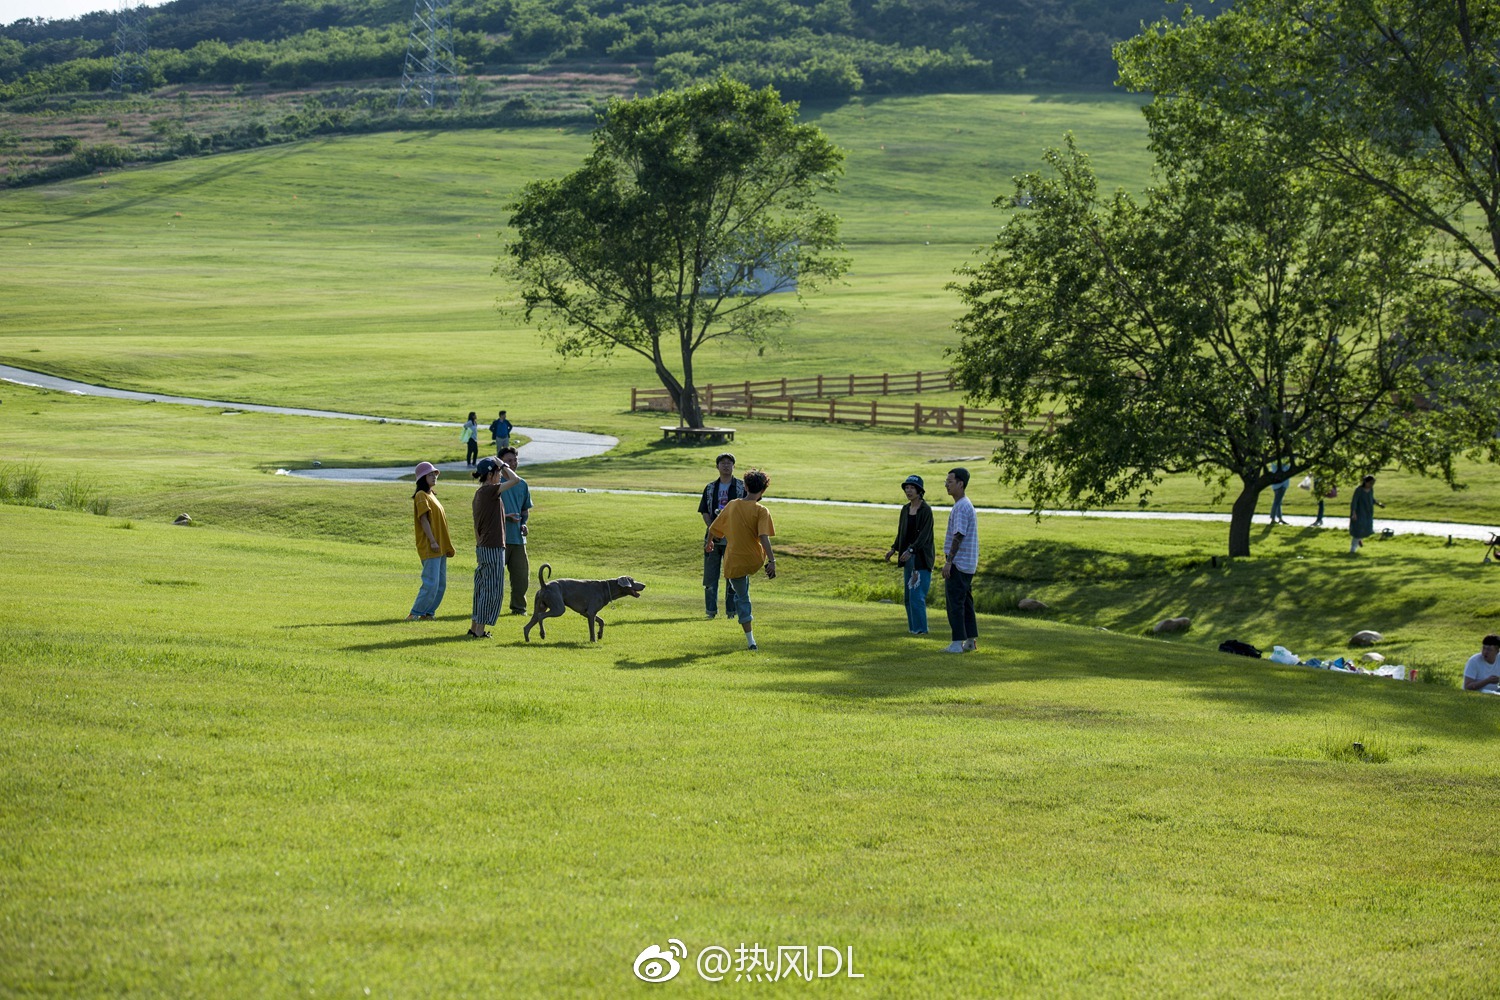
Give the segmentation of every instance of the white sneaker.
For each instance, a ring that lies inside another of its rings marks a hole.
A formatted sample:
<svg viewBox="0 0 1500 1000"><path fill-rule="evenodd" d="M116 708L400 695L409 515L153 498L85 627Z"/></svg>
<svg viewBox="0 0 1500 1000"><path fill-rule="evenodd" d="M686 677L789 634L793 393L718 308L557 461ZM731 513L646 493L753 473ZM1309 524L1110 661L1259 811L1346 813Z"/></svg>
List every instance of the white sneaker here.
<svg viewBox="0 0 1500 1000"><path fill-rule="evenodd" d="M962 642L956 641L951 643L941 651L945 653L962 653L968 651Z"/></svg>
<svg viewBox="0 0 1500 1000"><path fill-rule="evenodd" d="M964 640L962 645L965 652L977 651L977 639L971 639Z"/></svg>

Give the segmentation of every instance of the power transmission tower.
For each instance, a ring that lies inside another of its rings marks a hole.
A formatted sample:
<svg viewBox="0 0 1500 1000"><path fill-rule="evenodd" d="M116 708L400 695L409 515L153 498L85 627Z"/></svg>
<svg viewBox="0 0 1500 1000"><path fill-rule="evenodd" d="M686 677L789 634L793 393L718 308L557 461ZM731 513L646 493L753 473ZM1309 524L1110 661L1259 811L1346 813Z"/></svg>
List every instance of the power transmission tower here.
<svg viewBox="0 0 1500 1000"><path fill-rule="evenodd" d="M139 0L119 0L115 38L115 52L112 79L112 90L118 93L145 89L148 78L148 50L146 20L146 9Z"/></svg>
<svg viewBox="0 0 1500 1000"><path fill-rule="evenodd" d="M414 8L403 74L402 90L398 100L398 108L404 108L409 101L430 108L436 107L443 102L453 103L457 93L457 78L453 48L454 33L449 12L449 0L414 0Z"/></svg>

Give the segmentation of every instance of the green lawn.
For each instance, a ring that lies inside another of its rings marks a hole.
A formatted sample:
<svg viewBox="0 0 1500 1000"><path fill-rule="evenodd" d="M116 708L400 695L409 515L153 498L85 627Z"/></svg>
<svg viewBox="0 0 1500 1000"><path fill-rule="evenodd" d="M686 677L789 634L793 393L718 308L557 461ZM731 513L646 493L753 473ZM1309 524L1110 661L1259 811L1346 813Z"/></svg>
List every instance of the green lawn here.
<svg viewBox="0 0 1500 1000"><path fill-rule="evenodd" d="M539 486L532 555L565 576L637 575L646 595L609 606L602 644L570 613L528 646L509 617L489 643L464 640L470 603L466 481L440 483L459 549L438 621L403 622L417 585L408 484L350 485L276 475L311 464L402 464L460 457L456 430L308 419L78 397L0 385L0 496L33 472L40 482L28 504L0 504L0 996L605 996L756 988L703 982L692 962L705 947L852 947L859 974L834 988L859 996L1487 995L1496 992L1488 932L1494 909L1500 699L1458 691L1460 665L1500 613L1478 544L1399 536L1347 558L1345 535L1256 527L1253 558L1215 564L1224 525L982 516L981 652L945 657L940 600L931 638L908 637L886 551L895 511L786 504L779 497L891 502L914 470L937 501L948 466L969 464L979 505L1014 505L985 469L986 439L747 421L733 446L742 464L770 469L780 577L753 584L760 651L749 653L735 624L703 621L695 498L606 495L603 487L696 492L711 475L713 449L661 447L657 415L625 413L629 387L649 374L627 361L561 364L516 318L494 312L502 204L522 181L578 162L581 133L532 131L358 137L200 160L0 195L1 361L125 387L453 420L506 405L518 423L612 432L623 444L601 459L522 471ZM847 285L812 299L778 354L710 353L705 379L941 368L957 304L941 285L1000 224L988 202L1071 127L1111 183L1145 184L1144 132L1129 100L964 95L807 109L851 154L841 204L854 263ZM1387 633L1381 651L1422 671L1423 684L1344 676L1217 654L1224 637L1332 657L1363 627ZM1386 515L1500 523L1500 476L1471 465L1465 493L1382 471ZM636 955L673 938L690 950L672 986L649 986L631 974ZM1207 509L1203 487L1174 479L1152 499L1166 509ZM1170 641L1147 637L1153 622L1181 614L1195 625ZM1013 611L1022 595L1050 605L1040 617Z"/></svg>
<svg viewBox="0 0 1500 1000"><path fill-rule="evenodd" d="M649 583L645 597L610 607L607 639L591 648L577 616L555 621L546 642L521 643L518 618L503 619L493 643L464 640L469 592L461 553L438 621L400 622L416 585L402 489L279 482L286 507L337 506L351 489L379 500L366 542L289 537L210 524L194 529L25 507L0 507L6 561L0 617L8 648L0 705L8 730L0 762L0 980L7 993L70 995L450 995L593 996L631 992L633 958L650 943L854 947L861 995L1487 993L1491 972L1474 958L1493 906L1495 704L1446 686L1345 677L1206 653L1202 641L1159 642L1063 624L983 616L981 654L944 657L938 641L908 638L897 608L825 597L841 541L874 542L889 512L853 516L836 530L814 510L776 507L783 577L754 584L761 651L747 653L735 625L703 621L690 544L662 552L694 519L679 500L540 494L536 555L582 575L630 570ZM1409 544L1366 565L1374 593L1426 557ZM1357 740L1375 760L1348 759Z"/></svg>

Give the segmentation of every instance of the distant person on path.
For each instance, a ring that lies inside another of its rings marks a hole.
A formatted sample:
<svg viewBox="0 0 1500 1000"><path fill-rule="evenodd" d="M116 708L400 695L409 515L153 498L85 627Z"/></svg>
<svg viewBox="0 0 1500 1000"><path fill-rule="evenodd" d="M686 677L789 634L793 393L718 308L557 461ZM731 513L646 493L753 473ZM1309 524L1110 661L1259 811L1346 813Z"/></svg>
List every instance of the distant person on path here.
<svg viewBox="0 0 1500 1000"><path fill-rule="evenodd" d="M1470 657L1465 666L1463 678L1463 688L1467 691L1478 691L1494 694L1500 694L1500 665L1497 665L1497 657L1500 657L1500 636L1490 634L1483 638L1481 651Z"/></svg>
<svg viewBox="0 0 1500 1000"><path fill-rule="evenodd" d="M1362 540L1374 534L1373 513L1375 506L1384 509L1385 505L1374 498L1373 488L1376 480L1374 475L1366 475L1351 496L1350 519L1349 529L1351 536L1350 555L1355 554L1362 546Z"/></svg>
<svg viewBox="0 0 1500 1000"><path fill-rule="evenodd" d="M527 551L529 513L533 506L528 485L521 479L516 489L505 492L502 497L505 513L504 541L506 566L510 585L509 607L513 614L527 614L526 597L529 585L529 561ZM501 449L500 460L513 471L518 468L518 453L516 448L508 446Z"/></svg>
<svg viewBox="0 0 1500 1000"><path fill-rule="evenodd" d="M747 495L727 503L709 527L710 547L713 539L722 538L726 541L723 563L723 571L734 597L737 616L746 637L748 650L758 649L753 630L753 618L750 594L750 577L764 565L768 580L776 578L776 563L770 540L775 533L770 513L760 502L769 485L769 476L760 470L751 470L742 482Z"/></svg>
<svg viewBox="0 0 1500 1000"><path fill-rule="evenodd" d="M460 439L466 446L466 465L472 467L476 465L478 453L477 434L477 415L472 410L462 428Z"/></svg>
<svg viewBox="0 0 1500 1000"><path fill-rule="evenodd" d="M1290 476L1272 485L1272 502L1270 514L1270 524L1286 524L1282 510L1284 498L1290 485ZM1272 473L1286 473L1290 468L1290 458L1280 458L1271 467Z"/></svg>
<svg viewBox="0 0 1500 1000"><path fill-rule="evenodd" d="M510 446L510 438L513 426L507 418L505 410L499 410L497 419L490 424L489 429L492 436L492 440L497 458L503 448Z"/></svg>
<svg viewBox="0 0 1500 1000"><path fill-rule="evenodd" d="M445 594L447 579L447 560L455 554L450 539L445 510L432 491L440 472L432 463L423 461L415 468L416 488L413 497L416 548L422 563L422 583L407 620L433 619Z"/></svg>
<svg viewBox="0 0 1500 1000"><path fill-rule="evenodd" d="M1337 487L1332 485L1326 485L1322 480L1315 479L1312 487L1317 499L1317 514L1312 527L1322 527L1324 522L1326 500L1337 498Z"/></svg>
<svg viewBox="0 0 1500 1000"><path fill-rule="evenodd" d="M910 635L924 635L928 633L926 604L935 558L933 534L934 520L931 507L925 500L924 482L919 475L911 475L901 484L908 503L901 508L896 539L884 558L888 562L896 556L902 572L902 589Z"/></svg>
<svg viewBox="0 0 1500 1000"><path fill-rule="evenodd" d="M707 485L702 492L698 509L705 525L703 568L703 583L705 594L706 618L713 619L716 615L721 569L726 547L725 539L712 539L708 530L722 510L732 501L746 497L745 483L734 477L735 457L732 453L722 453L715 459L719 477ZM734 617L736 609L736 600L733 589L726 585L725 618Z"/></svg>
<svg viewBox="0 0 1500 1000"><path fill-rule="evenodd" d="M946 476L945 489L954 502L949 514L945 536L945 562L942 572L945 583L945 602L953 641L942 652L962 653L977 650L977 624L972 589L973 578L977 571L979 551L977 532L977 519L972 503L965 495L971 475L966 468L953 468Z"/></svg>
<svg viewBox="0 0 1500 1000"><path fill-rule="evenodd" d="M476 565L474 576L472 617L467 636L474 638L490 637L488 628L496 622L503 604L507 550L506 543L506 517L503 497L526 485L502 459L486 457L480 461L471 476L481 481L472 500L473 523L476 540Z"/></svg>

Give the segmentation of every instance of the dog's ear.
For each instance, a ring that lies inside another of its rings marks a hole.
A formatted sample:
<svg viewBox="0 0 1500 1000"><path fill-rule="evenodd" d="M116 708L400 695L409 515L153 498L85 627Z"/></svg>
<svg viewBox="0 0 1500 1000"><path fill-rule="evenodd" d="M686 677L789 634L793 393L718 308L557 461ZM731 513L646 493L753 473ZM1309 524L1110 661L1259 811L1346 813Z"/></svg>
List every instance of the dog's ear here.
<svg viewBox="0 0 1500 1000"><path fill-rule="evenodd" d="M622 576L617 579L616 583L623 588L630 589L633 583L630 577L626 576Z"/></svg>

